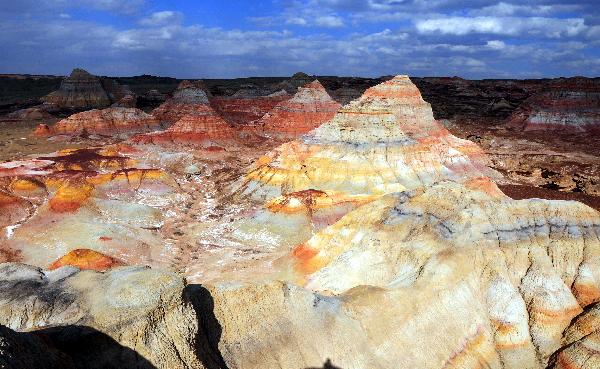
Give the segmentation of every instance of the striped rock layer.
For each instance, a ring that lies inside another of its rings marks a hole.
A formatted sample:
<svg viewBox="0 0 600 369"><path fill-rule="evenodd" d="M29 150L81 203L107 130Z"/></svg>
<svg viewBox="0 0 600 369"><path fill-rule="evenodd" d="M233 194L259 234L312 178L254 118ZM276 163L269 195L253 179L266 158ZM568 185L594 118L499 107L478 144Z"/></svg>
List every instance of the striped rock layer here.
<svg viewBox="0 0 600 369"><path fill-rule="evenodd" d="M134 142L141 143L168 144L170 143L193 144L200 144L208 140L217 139L231 139L236 137L236 130L231 126L208 105L196 107L196 111L185 115L165 131L152 133L133 137Z"/></svg>
<svg viewBox="0 0 600 369"><path fill-rule="evenodd" d="M267 96L247 97L216 97L211 100L210 104L218 113L222 118L230 124L237 125L247 125L263 117L268 112L275 108L279 104L291 98L291 96L287 94L280 94Z"/></svg>
<svg viewBox="0 0 600 369"><path fill-rule="evenodd" d="M511 116L508 121L509 126L528 131L558 130L576 132L600 132L600 79L569 78L559 80L551 84L543 91L534 95L525 101Z"/></svg>
<svg viewBox="0 0 600 369"><path fill-rule="evenodd" d="M430 185L438 181L447 179L462 181L496 174L485 166L487 161L481 149L472 142L456 138L434 120L430 105L423 100L418 90L407 76L399 76L391 80L367 90L361 98L340 109L333 119L294 141L284 144L261 158L249 169L248 174L237 183L237 191L258 200L270 200L279 196L309 189L322 191L345 201L359 201L366 198L375 198L384 194Z"/></svg>
<svg viewBox="0 0 600 369"><path fill-rule="evenodd" d="M158 119L162 123L174 123L186 115L198 112L202 113L209 108L209 96L206 88L202 81L198 81L192 82L188 81L184 81L179 84L172 97L153 110L152 115Z"/></svg>
<svg viewBox="0 0 600 369"><path fill-rule="evenodd" d="M161 258L162 237L151 230L159 228L164 221L160 210L146 204L156 202L168 202L169 196L178 186L165 170L149 168L143 161L124 154L117 147L107 148L67 150L26 162L14 163L20 170L13 170L5 163L5 168L0 167L0 225L8 226L6 234L0 235L0 262L19 261L42 267L57 268L64 265L74 265L83 269L103 270L122 264L148 264Z"/></svg>
<svg viewBox="0 0 600 369"><path fill-rule="evenodd" d="M34 135L39 136L70 135L93 134L104 135L127 134L139 133L152 131L160 128L160 124L158 120L152 116L136 108L112 107L101 110L91 110L71 115L69 117L58 122L53 126L49 127L45 125L41 125L34 131Z"/></svg>
<svg viewBox="0 0 600 369"><path fill-rule="evenodd" d="M84 70L76 68L72 71L71 75L63 80L59 89L43 97L42 101L62 108L81 109L88 109L108 107L111 103L110 97L98 77L92 75Z"/></svg>
<svg viewBox="0 0 600 369"><path fill-rule="evenodd" d="M305 133L319 126L333 117L341 105L331 98L319 81L316 80L298 88L298 92L290 99L280 103L258 121L257 125L265 134L277 136L287 136L296 137Z"/></svg>

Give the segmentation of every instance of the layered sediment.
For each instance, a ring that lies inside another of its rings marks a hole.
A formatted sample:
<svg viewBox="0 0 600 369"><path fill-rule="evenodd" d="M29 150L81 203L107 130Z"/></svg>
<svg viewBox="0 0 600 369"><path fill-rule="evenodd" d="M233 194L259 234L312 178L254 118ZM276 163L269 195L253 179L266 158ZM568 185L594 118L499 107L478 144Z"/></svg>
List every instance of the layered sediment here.
<svg viewBox="0 0 600 369"><path fill-rule="evenodd" d="M597 362L598 305L600 301L600 213L576 201L512 200L494 184L501 175L489 169L487 157L476 144L453 136L434 119L431 108L408 77L398 76L369 89L319 127L264 154L238 177L241 165L260 150L239 140L235 152L219 151L210 155L202 148L184 148L138 144L69 151L0 165L1 205L22 210L22 216L1 220L10 227L2 238L0 257L53 269L49 271L14 263L0 264L0 324L17 331L76 326L94 330L83 335L72 330L48 336L66 357L99 366L132 358L134 366L186 368L359 368L504 369L585 368ZM227 140L237 132L204 103L164 132L137 137L183 137L190 140ZM96 352L64 351L75 339L88 345L87 337L94 337ZM186 285L176 273L121 264L175 268L200 285Z"/></svg>
<svg viewBox="0 0 600 369"><path fill-rule="evenodd" d="M508 126L527 131L563 130L574 132L600 132L600 81L593 79L577 78L555 80L542 91L527 99L511 116L508 121Z"/></svg>
<svg viewBox="0 0 600 369"><path fill-rule="evenodd" d="M264 115L256 124L263 133L268 135L297 137L319 126L332 118L340 107L340 104L334 101L329 95L323 86L316 80L298 88L298 92L290 99L282 102L277 105L269 112Z"/></svg>
<svg viewBox="0 0 600 369"><path fill-rule="evenodd" d="M99 135L107 135L130 134L154 131L160 128L161 126L158 120L152 116L138 109L123 107L112 107L101 110L96 109L74 114L50 127L46 125L42 125L34 131L34 135L39 136L72 135L86 135L90 134Z"/></svg>
<svg viewBox="0 0 600 369"><path fill-rule="evenodd" d="M209 107L209 96L206 87L202 81L197 81L191 82L186 80L179 84L172 97L153 110L152 115L156 117L160 122L174 123L186 115L197 113L204 113Z"/></svg>
<svg viewBox="0 0 600 369"><path fill-rule="evenodd" d="M41 99L45 103L60 109L83 110L92 109L105 108L129 95L134 95L127 87L118 85L115 81L106 78L102 79L93 75L82 69L77 68L72 71L70 76L63 80L59 89L47 95Z"/></svg>

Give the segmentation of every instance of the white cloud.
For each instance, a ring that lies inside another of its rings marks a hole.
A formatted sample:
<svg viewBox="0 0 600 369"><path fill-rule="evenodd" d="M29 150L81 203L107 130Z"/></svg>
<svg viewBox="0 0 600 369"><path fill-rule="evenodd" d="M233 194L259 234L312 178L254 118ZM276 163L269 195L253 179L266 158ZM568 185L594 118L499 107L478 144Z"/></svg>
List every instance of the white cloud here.
<svg viewBox="0 0 600 369"><path fill-rule="evenodd" d="M493 50L502 50L506 48L506 43L500 40L488 40L486 44L487 47Z"/></svg>
<svg viewBox="0 0 600 369"><path fill-rule="evenodd" d="M182 18L182 14L178 12L174 11L160 11L153 13L149 16L140 20L139 23L146 26L155 26L173 24L177 24L181 22Z"/></svg>
<svg viewBox="0 0 600 369"><path fill-rule="evenodd" d="M447 17L443 18L436 18L417 21L415 26L418 32L424 34L436 34L463 36L476 33L487 34L493 34L509 36L523 36L528 35L555 38L575 36L585 31L588 28L582 18L571 18L567 19L534 17L527 18L511 17Z"/></svg>
<svg viewBox="0 0 600 369"><path fill-rule="evenodd" d="M327 16L320 16L316 18L314 24L321 27L340 27L344 26L344 23L342 18L337 16L331 15Z"/></svg>

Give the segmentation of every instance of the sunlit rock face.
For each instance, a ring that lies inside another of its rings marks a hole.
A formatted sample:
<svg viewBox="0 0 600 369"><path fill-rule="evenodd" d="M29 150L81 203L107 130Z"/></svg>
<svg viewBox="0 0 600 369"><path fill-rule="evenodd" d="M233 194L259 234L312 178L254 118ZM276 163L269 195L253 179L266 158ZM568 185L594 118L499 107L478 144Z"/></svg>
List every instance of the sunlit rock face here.
<svg viewBox="0 0 600 369"><path fill-rule="evenodd" d="M231 97L216 97L211 99L210 104L224 120L231 124L238 125L247 125L261 118L268 112L284 101L289 100L292 96L284 92L265 96L247 96L243 94L236 94Z"/></svg>
<svg viewBox="0 0 600 369"><path fill-rule="evenodd" d="M187 81L182 81L173 94L173 96L158 107L152 111L152 115L156 117L160 122L169 123L175 123L185 115L197 113L202 113L209 109L209 98L206 87L202 81L197 81L193 82Z"/></svg>
<svg viewBox="0 0 600 369"><path fill-rule="evenodd" d="M600 304L597 303L588 309L574 320L571 325L563 334L563 345L564 349L558 352L553 356L551 368L558 369L579 369L600 367L600 351L599 347L600 333Z"/></svg>
<svg viewBox="0 0 600 369"><path fill-rule="evenodd" d="M118 101L131 91L113 81L108 79L102 80L82 69L77 68L72 71L71 75L62 82L59 90L51 93L42 98L44 102L60 109L86 109L103 108L107 107L113 102Z"/></svg>
<svg viewBox="0 0 600 369"><path fill-rule="evenodd" d="M38 333L46 342L62 351L59 359L66 361L55 367L96 368L120 367L135 368L204 368L196 351L202 348L202 342L197 342L198 326L195 310L184 294L185 285L181 277L174 273L139 267L118 268L105 273L82 271L72 267L63 267L50 272L20 264L0 264L0 324L19 331L41 329ZM56 355L50 355L49 359L57 360ZM77 364L72 366L66 365L70 361ZM4 355L0 348L0 358Z"/></svg>
<svg viewBox="0 0 600 369"><path fill-rule="evenodd" d="M294 269L297 277L290 282L300 283L304 288L281 282L236 285L220 284L209 288L215 301L216 315L223 329L219 346L227 362L258 369L260 365L290 367L319 367L327 357L338 367L509 368L546 368L557 354L562 368L580 367L588 354L595 355L595 335L597 324L579 323L579 331L563 338L563 330L574 331L570 320L600 300L600 240L600 213L579 203L541 200L512 200L503 195L491 182L479 180L464 185L448 180L423 189L387 195L354 210L295 249L281 263ZM562 352L565 342L578 342ZM257 351L270 353L267 357L255 355Z"/></svg>
<svg viewBox="0 0 600 369"><path fill-rule="evenodd" d="M509 126L527 131L546 130L558 130L576 132L600 132L600 83L599 79L570 78L557 80L538 93L526 100L512 115L509 119Z"/></svg>
<svg viewBox="0 0 600 369"><path fill-rule="evenodd" d="M322 85L316 80L298 88L298 92L290 99L282 102L276 106L266 114L257 122L257 126L267 135L296 137L313 129L332 118L340 107L340 104L333 100Z"/></svg>
<svg viewBox="0 0 600 369"><path fill-rule="evenodd" d="M274 140L255 146L229 138L236 131L214 112L205 110L184 116L167 132L137 136L139 146L126 144L68 151L0 164L0 205L16 216L0 218L7 232L0 235L1 261L23 261L52 271L10 263L0 267L0 324L19 331L74 325L89 326L138 353L155 367L198 368L197 355L206 368L351 368L504 369L589 368L597 362L598 305L600 300L600 213L579 203L533 199L514 201L503 194L493 181L499 175L486 167L486 157L475 144L452 136L434 120L430 108L408 77L399 76L370 89L321 126L260 156ZM181 145L173 136L230 141L232 150L210 152L203 147ZM170 272L123 265L176 268L197 285L184 288L181 278ZM142 138L166 136L175 145L144 145Z"/></svg>
<svg viewBox="0 0 600 369"><path fill-rule="evenodd" d="M429 104L422 100L418 90L406 76L400 76L367 90L361 98L342 108L333 119L294 141L284 144L258 160L245 177L239 181L237 190L258 200L268 200L285 194L312 189L341 196L349 201L379 196L383 194L430 185L440 180L449 179L460 181L495 174L486 167L486 159L480 149L471 142L456 138L434 120Z"/></svg>
<svg viewBox="0 0 600 369"><path fill-rule="evenodd" d="M209 141L215 139L233 139L236 135L236 130L226 122L209 106L205 105L192 113L185 115L165 131L147 134L134 137L134 142L141 143L168 144L196 144L200 145L204 143L210 145Z"/></svg>
<svg viewBox="0 0 600 369"><path fill-rule="evenodd" d="M164 216L155 204L170 204L175 195L177 184L164 170L150 168L125 148L121 153L118 147L106 148L69 150L42 157L28 164L34 169L16 171L5 164L6 168L0 168L0 188L3 188L1 205L4 210L10 210L10 216L0 218L9 227L0 244L4 261L10 260L23 261L40 267L67 265L74 265L87 269L100 270L124 263L129 264L159 264L162 259L163 245L162 236L154 231L163 224ZM78 249L88 249L104 255L96 254ZM23 168L27 162L13 165Z"/></svg>
<svg viewBox="0 0 600 369"><path fill-rule="evenodd" d="M71 135L94 134L101 135L131 134L152 131L161 128L158 120L152 116L138 109L122 107L112 107L101 110L92 110L74 114L69 117L58 122L53 126L40 125L34 132L35 136Z"/></svg>

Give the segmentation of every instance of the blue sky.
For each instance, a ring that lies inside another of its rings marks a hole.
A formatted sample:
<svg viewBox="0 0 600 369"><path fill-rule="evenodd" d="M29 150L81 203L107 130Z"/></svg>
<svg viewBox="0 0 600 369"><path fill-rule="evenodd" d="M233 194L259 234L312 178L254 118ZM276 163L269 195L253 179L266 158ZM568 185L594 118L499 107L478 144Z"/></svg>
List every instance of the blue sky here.
<svg viewBox="0 0 600 369"><path fill-rule="evenodd" d="M95 74L119 76L146 74L191 78L262 76L286 76L298 71L319 75L372 76L403 74L418 76L459 76L467 78L531 78L579 75L600 76L600 7L597 0L568 1L552 0L513 1L479 0L275 0L268 1L216 0L0 0L0 73L67 74L74 67L82 67Z"/></svg>

